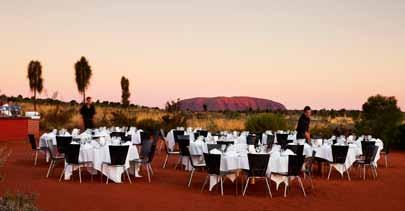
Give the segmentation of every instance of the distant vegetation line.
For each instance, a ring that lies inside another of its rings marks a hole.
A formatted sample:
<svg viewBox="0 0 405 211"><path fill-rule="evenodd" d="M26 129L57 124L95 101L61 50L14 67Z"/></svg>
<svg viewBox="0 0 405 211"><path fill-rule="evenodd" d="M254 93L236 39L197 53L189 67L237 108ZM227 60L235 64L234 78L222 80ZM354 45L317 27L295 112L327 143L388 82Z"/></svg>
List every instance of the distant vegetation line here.
<svg viewBox="0 0 405 211"><path fill-rule="evenodd" d="M26 103L32 103L36 102L37 105L58 105L56 104L63 105L79 105L80 103L75 100L65 101L57 99L51 98L36 98L35 100L31 97L25 97L21 95L15 96L8 96L3 93L0 97L0 101L7 101L9 98L15 102ZM362 111L351 109L352 110L340 109L337 110L333 109L320 109L318 110L313 110L315 115L336 117L341 116L345 116L357 119ZM275 113L288 114L292 115L295 114L299 114L303 111L297 109L279 110L255 110L252 109L244 111L230 111L226 110L222 111L216 111L220 113L226 112L230 113L234 112L245 113L264 113L268 112ZM105 101L97 100L93 103L97 106L120 108L119 107L125 108L125 105L122 104L122 102L112 101ZM147 109L164 110L168 110L167 108L151 107L141 105L137 105L132 103L127 106L131 108ZM217 113L212 111L208 111L212 113ZM172 103L176 103L174 100ZM198 111L194 113L199 113Z"/></svg>

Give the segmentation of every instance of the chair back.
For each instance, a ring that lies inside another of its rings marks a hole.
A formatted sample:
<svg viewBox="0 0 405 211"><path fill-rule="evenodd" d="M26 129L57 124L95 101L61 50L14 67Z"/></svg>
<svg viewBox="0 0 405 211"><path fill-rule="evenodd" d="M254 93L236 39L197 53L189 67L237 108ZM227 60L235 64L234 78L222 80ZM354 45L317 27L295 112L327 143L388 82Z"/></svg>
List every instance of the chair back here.
<svg viewBox="0 0 405 211"><path fill-rule="evenodd" d="M65 159L66 163L71 164L79 164L80 145L81 144L70 144L66 146L65 151Z"/></svg>
<svg viewBox="0 0 405 211"><path fill-rule="evenodd" d="M207 146L208 154L211 150L216 149L221 150L221 144L207 144Z"/></svg>
<svg viewBox="0 0 405 211"><path fill-rule="evenodd" d="M148 163L152 162L155 154L156 148L156 142L149 140L142 143L142 154L144 158L145 158Z"/></svg>
<svg viewBox="0 0 405 211"><path fill-rule="evenodd" d="M254 177L265 177L266 175L267 168L269 163L270 154L255 154L249 153L248 156L249 167L250 169L248 171L248 175Z"/></svg>
<svg viewBox="0 0 405 211"><path fill-rule="evenodd" d="M219 145L226 145L226 146L234 144L234 141L217 141L216 143Z"/></svg>
<svg viewBox="0 0 405 211"><path fill-rule="evenodd" d="M121 166L125 164L129 148L129 145L110 145L109 148L109 152L111 161L111 165L121 165Z"/></svg>
<svg viewBox="0 0 405 211"><path fill-rule="evenodd" d="M261 133L254 133L256 136L257 141L258 141L262 142L262 138L263 134Z"/></svg>
<svg viewBox="0 0 405 211"><path fill-rule="evenodd" d="M274 135L270 134L267 134L267 143L265 143L269 146L273 145L274 143Z"/></svg>
<svg viewBox="0 0 405 211"><path fill-rule="evenodd" d="M255 145L255 147L258 143L258 140L256 135L254 134L249 134L247 137L247 145Z"/></svg>
<svg viewBox="0 0 405 211"><path fill-rule="evenodd" d="M177 142L179 136L184 136L185 132L182 130L173 130L173 134L175 142Z"/></svg>
<svg viewBox="0 0 405 211"><path fill-rule="evenodd" d="M370 163L374 162L376 155L378 151L378 146L370 144L366 145L365 144L363 149L364 162L367 164L372 164Z"/></svg>
<svg viewBox="0 0 405 211"><path fill-rule="evenodd" d="M302 167L304 163L304 156L300 155L289 155L288 166L288 176L298 176L300 173L302 169Z"/></svg>
<svg viewBox="0 0 405 211"><path fill-rule="evenodd" d="M188 148L190 145L190 141L189 136L188 136L182 135L184 136L178 136L178 144L181 157L182 156L190 156L190 153Z"/></svg>
<svg viewBox="0 0 405 211"><path fill-rule="evenodd" d="M197 134L198 132L200 136L207 137L208 135L208 131L206 130L197 130Z"/></svg>
<svg viewBox="0 0 405 211"><path fill-rule="evenodd" d="M56 136L57 149L60 154L63 154L65 152L65 148L72 142L72 136Z"/></svg>
<svg viewBox="0 0 405 211"><path fill-rule="evenodd" d="M54 144L53 146L53 142L52 139L48 139L47 142L47 146L46 148L49 153L50 157L53 159L55 159L58 155L59 153L57 148Z"/></svg>
<svg viewBox="0 0 405 211"><path fill-rule="evenodd" d="M333 163L342 164L344 164L346 161L347 156L348 152L349 146L346 146L332 145L332 151Z"/></svg>
<svg viewBox="0 0 405 211"><path fill-rule="evenodd" d="M287 149L289 149L295 153L297 155L303 155L304 147L304 145L287 145Z"/></svg>
<svg viewBox="0 0 405 211"><path fill-rule="evenodd" d="M370 147L375 146L375 142L373 141L362 141L361 144L361 146L363 154L364 156L364 152L368 150L368 148L372 148Z"/></svg>
<svg viewBox="0 0 405 211"><path fill-rule="evenodd" d="M144 141L149 141L151 136L151 134L149 132L143 131L141 132L140 133L141 143L146 142Z"/></svg>
<svg viewBox="0 0 405 211"><path fill-rule="evenodd" d="M151 163L152 163L153 160L155 155L157 145L155 144L157 143L153 143L151 147L150 153L148 157L148 162Z"/></svg>
<svg viewBox="0 0 405 211"><path fill-rule="evenodd" d="M283 148L285 148L287 146L288 142L288 134L283 134L277 133L276 136L277 140L277 144L281 146Z"/></svg>
<svg viewBox="0 0 405 211"><path fill-rule="evenodd" d="M34 135L32 134L28 134L28 139L31 146L32 150L36 150L37 148L36 140Z"/></svg>
<svg viewBox="0 0 405 211"><path fill-rule="evenodd" d="M198 132L194 132L194 139L196 140L200 135L200 133Z"/></svg>
<svg viewBox="0 0 405 211"><path fill-rule="evenodd" d="M220 175L220 168L221 158L221 154L212 154L204 153L204 158L208 174L213 175Z"/></svg>
<svg viewBox="0 0 405 211"><path fill-rule="evenodd" d="M125 132L111 132L110 135L111 139L113 137L121 138L121 140L124 139L125 135Z"/></svg>

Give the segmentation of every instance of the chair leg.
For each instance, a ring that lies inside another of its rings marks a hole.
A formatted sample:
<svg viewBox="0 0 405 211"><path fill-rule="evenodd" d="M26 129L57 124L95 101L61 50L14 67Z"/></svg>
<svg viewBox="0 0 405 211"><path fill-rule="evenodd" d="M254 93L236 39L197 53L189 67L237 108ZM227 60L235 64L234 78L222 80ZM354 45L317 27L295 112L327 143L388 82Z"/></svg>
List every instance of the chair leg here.
<svg viewBox="0 0 405 211"><path fill-rule="evenodd" d="M272 195L269 183L267 176L265 179L268 191L270 198L272 198Z"/></svg>
<svg viewBox="0 0 405 211"><path fill-rule="evenodd" d="M364 164L363 166L363 180L365 180L366 176L366 168Z"/></svg>
<svg viewBox="0 0 405 211"><path fill-rule="evenodd" d="M374 180L376 179L375 171L374 170L373 165L370 165L370 169Z"/></svg>
<svg viewBox="0 0 405 211"><path fill-rule="evenodd" d="M126 174L130 184L132 184L132 182L130 178L129 173L127 169L125 169L124 165L123 168Z"/></svg>
<svg viewBox="0 0 405 211"><path fill-rule="evenodd" d="M48 171L46 177L47 179L49 177L52 166L54 161L52 159L49 165Z"/></svg>
<svg viewBox="0 0 405 211"><path fill-rule="evenodd" d="M346 168L346 165L345 168L348 178L349 181L351 181L350 173L349 169Z"/></svg>
<svg viewBox="0 0 405 211"><path fill-rule="evenodd" d="M166 167L168 160L169 156L170 155L166 154L166 157L164 162L162 168L166 168Z"/></svg>
<svg viewBox="0 0 405 211"><path fill-rule="evenodd" d="M60 176L59 181L60 183L61 181L63 176L64 176L66 169L68 165L66 165L63 170Z"/></svg>
<svg viewBox="0 0 405 211"><path fill-rule="evenodd" d="M328 180L330 180L330 177L332 169L332 165L330 165L328 176Z"/></svg>
<svg viewBox="0 0 405 211"><path fill-rule="evenodd" d="M221 187L221 196L223 196L223 179L221 175L220 179Z"/></svg>
<svg viewBox="0 0 405 211"><path fill-rule="evenodd" d="M79 175L79 179L81 185L82 182L81 171L81 167L82 166L78 165Z"/></svg>
<svg viewBox="0 0 405 211"><path fill-rule="evenodd" d="M388 168L388 159L387 154L384 155L385 163L385 167Z"/></svg>
<svg viewBox="0 0 405 211"><path fill-rule="evenodd" d="M284 186L285 184L284 193L284 198L286 198L287 192L288 184L286 184L285 182ZM288 177L288 183L290 182Z"/></svg>
<svg viewBox="0 0 405 211"><path fill-rule="evenodd" d="M372 166L375 172L375 176L377 177L378 175L377 166L376 166L373 164Z"/></svg>
<svg viewBox="0 0 405 211"><path fill-rule="evenodd" d="M109 182L109 178L107 174L106 179L107 177L106 184L110 183Z"/></svg>
<svg viewBox="0 0 405 211"><path fill-rule="evenodd" d="M243 192L242 196L245 196L246 192L247 189L249 184L250 178L249 176L246 181L246 182Z"/></svg>
<svg viewBox="0 0 405 211"><path fill-rule="evenodd" d="M190 174L189 180L188 183L188 188L190 188L191 187L191 183L193 175L195 171L195 169L193 169Z"/></svg>
<svg viewBox="0 0 405 211"><path fill-rule="evenodd" d="M312 190L313 188L314 190L314 187L312 177L312 173L309 173L308 175L310 182ZM305 175L305 174L304 173L304 175Z"/></svg>
<svg viewBox="0 0 405 211"><path fill-rule="evenodd" d="M38 150L35 151L35 155L34 166L38 165L37 164L38 152Z"/></svg>
<svg viewBox="0 0 405 211"><path fill-rule="evenodd" d="M201 189L201 192L203 192L205 186L209 178L209 175L207 175L207 177L205 179Z"/></svg>
<svg viewBox="0 0 405 211"><path fill-rule="evenodd" d="M148 178L148 182L151 183L150 170L147 164L146 167Z"/></svg>
<svg viewBox="0 0 405 211"><path fill-rule="evenodd" d="M178 166L181 162L182 156L179 156L179 158L175 166L175 168L176 170Z"/></svg>
<svg viewBox="0 0 405 211"><path fill-rule="evenodd" d="M103 166L105 165L101 164L101 168L100 175L101 173L100 179L101 177L101 184L103 181Z"/></svg>
<svg viewBox="0 0 405 211"><path fill-rule="evenodd" d="M301 179L298 175L297 178L299 182L304 195L304 197L306 197L306 193Z"/></svg>
<svg viewBox="0 0 405 211"><path fill-rule="evenodd" d="M152 168L151 163L146 164L148 165L152 176L154 175L154 172Z"/></svg>

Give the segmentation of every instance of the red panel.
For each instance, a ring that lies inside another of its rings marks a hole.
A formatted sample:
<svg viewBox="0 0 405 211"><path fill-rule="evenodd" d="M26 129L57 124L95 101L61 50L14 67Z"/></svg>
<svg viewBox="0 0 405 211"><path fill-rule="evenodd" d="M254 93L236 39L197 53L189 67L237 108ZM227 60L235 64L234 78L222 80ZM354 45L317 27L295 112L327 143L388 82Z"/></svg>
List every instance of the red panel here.
<svg viewBox="0 0 405 211"><path fill-rule="evenodd" d="M0 141L20 141L27 140L27 136L29 133L33 133L38 139L39 135L39 120L32 120L28 118L0 118Z"/></svg>

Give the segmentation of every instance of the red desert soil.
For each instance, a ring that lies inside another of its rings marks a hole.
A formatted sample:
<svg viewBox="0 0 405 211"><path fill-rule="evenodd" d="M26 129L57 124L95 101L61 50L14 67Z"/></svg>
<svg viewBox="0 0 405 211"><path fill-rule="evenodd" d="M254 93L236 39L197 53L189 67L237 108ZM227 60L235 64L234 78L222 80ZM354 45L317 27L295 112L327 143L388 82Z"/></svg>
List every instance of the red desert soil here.
<svg viewBox="0 0 405 211"><path fill-rule="evenodd" d="M375 181L369 178L365 181L359 178L357 171L352 171L352 181L343 180L334 173L332 181L328 181L324 178L316 177L314 181L315 189L311 190L308 181L304 181L308 195L305 199L295 182L286 199L282 197L282 189L276 191L274 183L272 186L273 198L266 197L264 182L258 181L249 187L247 197L235 196L235 187L229 181L224 185L225 196L221 197L216 191L199 193L205 174L198 172L193 180L192 188L188 189L186 185L188 173L178 170L174 170L170 164L166 170L161 168L164 153L159 153L153 164L155 172L151 185L147 183L145 178L135 180L133 184L100 184L100 176L95 176L92 184L89 176L84 173L84 184L79 184L77 177L72 181L57 182L62 169L60 165L56 168L53 176L49 180L45 178L47 166L42 155L36 168L33 165L30 148L26 142L15 142L6 144L13 152L2 170L5 181L0 182L0 193L7 191L13 191L34 192L38 194L38 205L41 209L53 211L64 210L127 210L191 210L195 211L204 210L345 210L404 210L405 190L405 153L395 152L390 155L390 168L379 168L379 177Z"/></svg>

